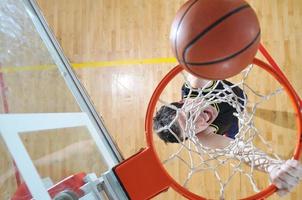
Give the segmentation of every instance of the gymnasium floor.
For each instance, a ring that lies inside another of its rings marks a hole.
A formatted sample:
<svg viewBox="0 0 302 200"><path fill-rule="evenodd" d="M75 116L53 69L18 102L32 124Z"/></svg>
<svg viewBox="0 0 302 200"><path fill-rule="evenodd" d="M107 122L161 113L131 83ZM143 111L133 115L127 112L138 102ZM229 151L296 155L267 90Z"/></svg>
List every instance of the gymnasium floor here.
<svg viewBox="0 0 302 200"><path fill-rule="evenodd" d="M46 19L78 76L88 93L124 158L128 158L145 146L144 127L144 119L149 100L155 87L166 73L177 64L170 49L169 42L169 28L175 13L184 0L91 0L37 0ZM302 2L298 0L248 0L258 15L262 30L262 42L280 66L300 96L302 96L302 58ZM285 102L276 100L270 105L276 107L278 112L268 112L264 110L258 115L259 121L264 120L264 130L271 135L274 130L292 133L294 128L292 110L280 116L277 114L288 111L284 106ZM36 105L37 112L48 112L53 110L49 107L54 107L58 110L78 111L74 105L62 99L72 99L58 87L52 91L52 97L57 100L48 104L48 108L37 100L33 99L31 104ZM289 155L293 148L295 138L290 136L283 136L273 137L273 142L279 145L280 151L286 151ZM255 76L253 80L258 84L259 89L265 91L271 86L270 79L258 78L262 76ZM185 199L171 189L167 192L160 195L154 199ZM44 78L45 88L61 83L47 72ZM302 184L300 184L286 199L302 199ZM11 112L27 112L25 108L26 103L12 102L13 106ZM60 172L52 171L52 173L69 173L76 170L78 161L71 160L68 166L72 166L73 170L62 172L63 166L59 168ZM36 78L31 80L31 86L20 90L26 93L35 93L34 88ZM173 92L169 94L173 99L179 95L179 88L175 87ZM241 195L246 196L250 190L242 188ZM27 144L33 149L37 148L35 142ZM209 195L218 190L218 188L208 190ZM181 170L176 167L172 172L178 174ZM268 199L279 199L276 194ZM60 139L56 143L60 149ZM85 140L85 136L79 136L80 139ZM3 74L8 80L10 75ZM68 136L67 140L72 140L72 136ZM83 130L77 130L80 135ZM80 164L84 170L85 165ZM50 102L48 98L44 102ZM233 189L236 190L236 182ZM90 165L93 160L89 160Z"/></svg>

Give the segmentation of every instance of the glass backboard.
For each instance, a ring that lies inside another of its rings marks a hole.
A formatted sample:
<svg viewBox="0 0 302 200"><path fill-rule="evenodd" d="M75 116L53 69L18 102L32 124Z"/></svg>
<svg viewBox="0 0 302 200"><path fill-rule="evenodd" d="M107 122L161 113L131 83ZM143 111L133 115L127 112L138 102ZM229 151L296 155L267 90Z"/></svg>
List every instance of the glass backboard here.
<svg viewBox="0 0 302 200"><path fill-rule="evenodd" d="M107 180L109 175L98 178L122 160L121 156L83 88L71 68L61 49L49 29L35 2L31 0L1 0L0 5L0 119L0 174L0 199L59 199L58 194L67 195L76 195L82 199L100 199L104 197L88 192L98 187L103 187L101 183L105 181L109 182L113 179ZM67 187L69 185L78 185L78 189ZM104 186L105 190L111 190ZM117 181L111 184L118 184Z"/></svg>

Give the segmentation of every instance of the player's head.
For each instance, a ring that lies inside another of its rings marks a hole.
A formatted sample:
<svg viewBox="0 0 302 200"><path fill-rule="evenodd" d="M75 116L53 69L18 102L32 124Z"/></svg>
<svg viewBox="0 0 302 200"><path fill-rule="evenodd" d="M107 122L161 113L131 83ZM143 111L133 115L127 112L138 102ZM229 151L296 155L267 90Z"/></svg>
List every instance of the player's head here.
<svg viewBox="0 0 302 200"><path fill-rule="evenodd" d="M155 116L153 119L153 128L159 137L166 143L179 143L179 141L183 141L183 136L182 129L181 127L178 119L176 119L177 111L176 107L177 108L181 108L183 104L184 103L175 102L170 104L172 106L163 106L157 111ZM171 127L169 128L164 128L166 127ZM171 107L175 107L175 108L171 108Z"/></svg>
<svg viewBox="0 0 302 200"><path fill-rule="evenodd" d="M213 106L209 105L206 107L201 106L198 100L188 99L187 102L189 102L185 108L183 108L184 102L174 102L169 105L165 105L160 108L153 119L153 128L160 138L166 143L178 143L188 139L195 136L200 133L204 133L217 116L217 112Z"/></svg>

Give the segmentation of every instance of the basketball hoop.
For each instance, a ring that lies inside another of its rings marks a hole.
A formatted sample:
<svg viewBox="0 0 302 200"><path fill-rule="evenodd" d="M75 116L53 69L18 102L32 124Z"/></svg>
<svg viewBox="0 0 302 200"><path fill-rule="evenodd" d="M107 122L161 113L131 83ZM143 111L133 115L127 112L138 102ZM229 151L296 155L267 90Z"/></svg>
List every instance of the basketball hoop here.
<svg viewBox="0 0 302 200"><path fill-rule="evenodd" d="M207 199L190 191L180 184L168 173L158 155L155 146L153 137L153 116L161 94L170 81L183 70L179 64L169 72L158 85L151 98L147 111L145 125L147 144L147 148L116 166L114 170L120 181L131 199L148 199L166 190L170 187L189 199ZM302 139L301 141L302 127L302 101L278 66L262 45L261 44L259 49L262 54L267 60L269 64L266 63L256 58L253 60L253 64L266 71L275 78L282 87L283 87L290 99L296 115L296 120L297 128L295 149L293 155L293 159L299 159L301 151ZM277 189L274 185L271 184L257 193L242 199L261 199L269 196L274 193Z"/></svg>

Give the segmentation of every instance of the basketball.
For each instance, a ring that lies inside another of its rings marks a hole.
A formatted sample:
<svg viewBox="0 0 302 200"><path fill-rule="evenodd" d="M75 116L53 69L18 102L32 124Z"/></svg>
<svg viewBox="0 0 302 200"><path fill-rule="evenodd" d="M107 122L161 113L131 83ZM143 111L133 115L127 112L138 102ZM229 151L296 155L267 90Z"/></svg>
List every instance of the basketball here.
<svg viewBox="0 0 302 200"><path fill-rule="evenodd" d="M249 4L243 0L189 0L180 8L175 17L171 27L170 40L173 52L179 62L189 73L205 79L218 80L226 79L239 73L252 62L257 52L260 40L261 33L259 23L256 14Z"/></svg>

